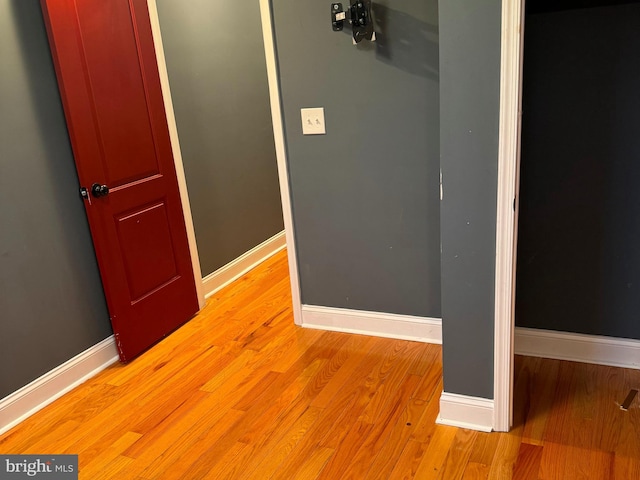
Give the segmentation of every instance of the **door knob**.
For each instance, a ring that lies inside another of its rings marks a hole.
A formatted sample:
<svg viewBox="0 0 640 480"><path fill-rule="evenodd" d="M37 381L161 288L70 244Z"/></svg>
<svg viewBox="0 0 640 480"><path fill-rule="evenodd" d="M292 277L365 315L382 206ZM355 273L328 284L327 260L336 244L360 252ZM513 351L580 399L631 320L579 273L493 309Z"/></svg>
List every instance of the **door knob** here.
<svg viewBox="0 0 640 480"><path fill-rule="evenodd" d="M91 188L91 192L94 197L98 198L106 196L109 192L109 188L105 185L97 184L99 183L94 183Z"/></svg>

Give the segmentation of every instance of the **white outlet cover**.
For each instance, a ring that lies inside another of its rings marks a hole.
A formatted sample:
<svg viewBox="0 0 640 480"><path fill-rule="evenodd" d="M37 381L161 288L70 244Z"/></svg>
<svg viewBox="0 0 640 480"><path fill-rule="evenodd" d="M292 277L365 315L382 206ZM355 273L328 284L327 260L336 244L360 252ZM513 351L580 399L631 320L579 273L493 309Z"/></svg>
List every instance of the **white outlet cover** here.
<svg viewBox="0 0 640 480"><path fill-rule="evenodd" d="M318 108L301 108L301 115L303 135L321 135L326 134L324 111L323 106Z"/></svg>

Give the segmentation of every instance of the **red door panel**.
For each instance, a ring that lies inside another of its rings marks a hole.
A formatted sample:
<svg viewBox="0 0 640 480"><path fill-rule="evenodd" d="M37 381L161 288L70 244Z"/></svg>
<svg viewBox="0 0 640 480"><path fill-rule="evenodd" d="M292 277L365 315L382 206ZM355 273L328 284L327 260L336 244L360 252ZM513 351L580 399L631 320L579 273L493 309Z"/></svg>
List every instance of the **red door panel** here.
<svg viewBox="0 0 640 480"><path fill-rule="evenodd" d="M115 335L122 360L127 362L189 319L199 308L163 101L147 5L145 0L41 0L80 181L88 189L95 183L109 187L108 195L84 199Z"/></svg>
<svg viewBox="0 0 640 480"><path fill-rule="evenodd" d="M159 203L116 219L120 246L121 245L130 293L131 301L136 302L157 289L179 278L176 260L173 251L169 221L165 203Z"/></svg>
<svg viewBox="0 0 640 480"><path fill-rule="evenodd" d="M78 0L76 4L78 20L86 64L86 75L91 89L101 137L101 147L104 153L103 162L106 183L113 188L160 172L156 155L141 62L136 49L130 48L136 41L128 2L108 0L100 2L93 0ZM101 33L102 29L117 33L110 36L108 42ZM117 122L108 121L117 118Z"/></svg>

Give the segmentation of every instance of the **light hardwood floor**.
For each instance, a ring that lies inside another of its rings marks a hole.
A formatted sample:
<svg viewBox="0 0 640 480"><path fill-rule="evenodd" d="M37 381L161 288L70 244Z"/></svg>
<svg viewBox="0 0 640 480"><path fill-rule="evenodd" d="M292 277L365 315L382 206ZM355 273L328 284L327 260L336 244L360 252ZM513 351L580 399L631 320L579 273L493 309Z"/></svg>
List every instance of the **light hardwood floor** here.
<svg viewBox="0 0 640 480"><path fill-rule="evenodd" d="M640 371L530 358L517 358L515 428L508 434L489 434L435 425L442 382L440 346L404 341L302 329L293 325L285 253L280 253L210 299L197 317L129 365L114 365L0 437L0 453L79 453L81 479L330 479L532 479L640 479L640 413L637 399L626 413L618 407L630 389L640 387Z"/></svg>

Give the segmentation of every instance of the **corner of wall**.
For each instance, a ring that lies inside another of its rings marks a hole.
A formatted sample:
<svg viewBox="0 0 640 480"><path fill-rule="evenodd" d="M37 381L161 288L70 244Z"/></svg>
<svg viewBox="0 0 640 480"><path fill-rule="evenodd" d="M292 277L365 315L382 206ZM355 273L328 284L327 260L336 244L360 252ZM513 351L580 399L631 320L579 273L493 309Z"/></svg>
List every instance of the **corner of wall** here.
<svg viewBox="0 0 640 480"><path fill-rule="evenodd" d="M59 366L48 372L19 390L0 400L0 435L51 403L63 395L114 363L118 361L118 354L113 334L112 335Z"/></svg>
<svg viewBox="0 0 640 480"><path fill-rule="evenodd" d="M485 432L492 432L494 423L494 400L449 393L443 391L440 400L440 412L436 422L439 424L480 431Z"/></svg>

